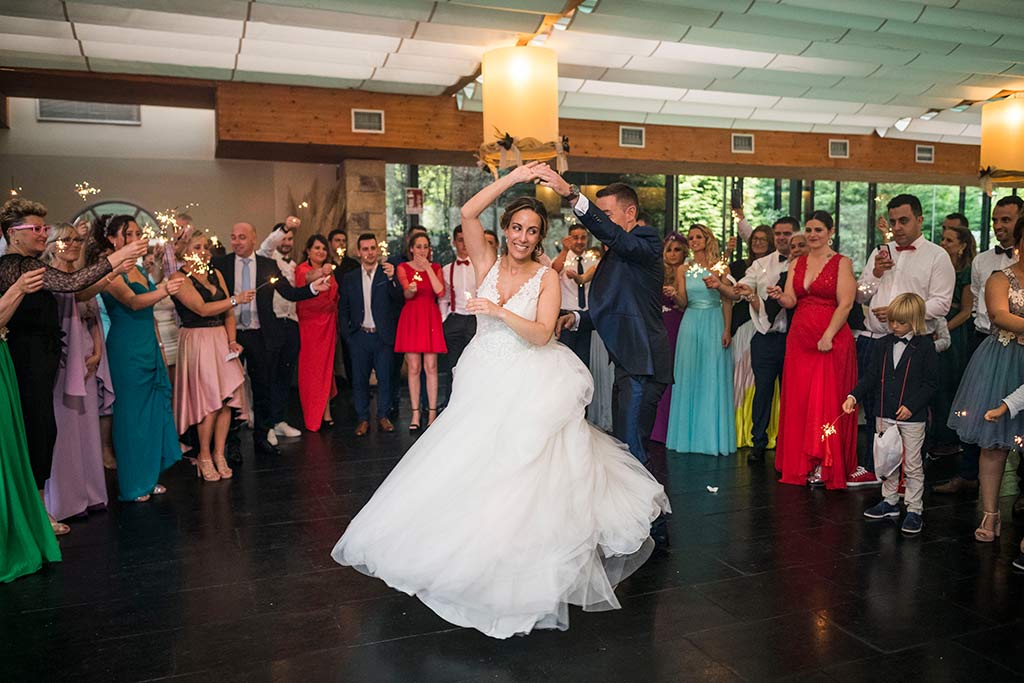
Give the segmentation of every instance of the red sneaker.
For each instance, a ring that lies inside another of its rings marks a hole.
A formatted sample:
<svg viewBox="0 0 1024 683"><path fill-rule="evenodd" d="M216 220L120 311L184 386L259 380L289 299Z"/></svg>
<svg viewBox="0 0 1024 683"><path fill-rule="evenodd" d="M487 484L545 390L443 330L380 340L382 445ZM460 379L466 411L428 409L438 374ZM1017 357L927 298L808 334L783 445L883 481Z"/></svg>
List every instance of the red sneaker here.
<svg viewBox="0 0 1024 683"><path fill-rule="evenodd" d="M880 485L881 481L877 479L875 475L859 465L847 478L846 484L848 488L853 488Z"/></svg>

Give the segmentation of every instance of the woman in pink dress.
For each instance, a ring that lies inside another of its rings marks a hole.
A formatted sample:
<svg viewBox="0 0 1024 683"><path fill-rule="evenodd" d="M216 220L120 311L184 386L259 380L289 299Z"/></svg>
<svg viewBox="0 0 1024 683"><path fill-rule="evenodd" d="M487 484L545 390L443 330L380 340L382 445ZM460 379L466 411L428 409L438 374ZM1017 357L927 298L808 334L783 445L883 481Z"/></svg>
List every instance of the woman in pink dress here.
<svg viewBox="0 0 1024 683"><path fill-rule="evenodd" d="M306 430L319 431L321 426L332 427L334 423L329 402L337 393L334 371L334 361L337 338L337 323L339 290L336 278L328 278L331 287L317 296L297 303L296 307L300 337L300 347L298 359L298 389ZM322 235L314 234L307 241L304 261L295 268L295 287L302 287L321 276L332 272L333 266L328 262L329 246L327 240Z"/></svg>
<svg viewBox="0 0 1024 683"><path fill-rule="evenodd" d="M427 234L418 234L411 239L409 250L410 260L399 265L396 272L406 300L397 325L395 348L395 353L405 353L408 373L408 384L412 413L408 431L415 433L420 430L420 379L421 369L425 371L428 406L428 426L433 423L437 416L438 371L437 366L437 353L447 353L440 313L437 303L438 298L445 296L445 287L440 265L430 262L431 247Z"/></svg>
<svg viewBox="0 0 1024 683"><path fill-rule="evenodd" d="M858 381L854 339L846 321L854 302L857 286L850 260L830 249L835 229L831 216L823 211L814 211L806 221L805 230L809 251L793 263L783 291L778 287L770 287L767 293L793 312L786 344L786 361L782 379L780 421L775 464L784 484L824 486L830 489L846 488L846 477L856 465L857 415L844 413L840 406Z"/></svg>
<svg viewBox="0 0 1024 683"><path fill-rule="evenodd" d="M663 250L664 280L662 302L662 316L669 338L671 352L674 357L678 333L683 314L680 297L677 290L676 275L678 267L684 263L690 254L686 236L679 233L672 233L665 238ZM668 385L660 400L650 440L660 443L666 443L672 392L672 386Z"/></svg>

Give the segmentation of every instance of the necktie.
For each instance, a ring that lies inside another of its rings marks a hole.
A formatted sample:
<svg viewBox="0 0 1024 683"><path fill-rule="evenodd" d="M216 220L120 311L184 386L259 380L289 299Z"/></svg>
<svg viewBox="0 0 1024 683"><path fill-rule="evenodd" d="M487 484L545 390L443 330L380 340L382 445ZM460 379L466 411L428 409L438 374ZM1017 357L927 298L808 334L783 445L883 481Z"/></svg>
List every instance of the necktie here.
<svg viewBox="0 0 1024 683"><path fill-rule="evenodd" d="M1013 256L1013 247L1004 248L998 245L994 247L994 252L998 255L1002 255Z"/></svg>
<svg viewBox="0 0 1024 683"><path fill-rule="evenodd" d="M585 285L582 283L578 283L578 302L579 310L586 310L586 298ZM584 273L584 266L582 256L577 257L577 273L581 275Z"/></svg>
<svg viewBox="0 0 1024 683"><path fill-rule="evenodd" d="M252 287L252 278L250 272L249 265L253 259L250 258L241 258L242 268L241 291L249 291ZM251 312L248 304L243 304L239 313L239 318L240 326L244 329L250 325L251 319Z"/></svg>
<svg viewBox="0 0 1024 683"><path fill-rule="evenodd" d="M897 252L916 250L916 247L912 245L907 245L909 246L897 246L896 249Z"/></svg>
<svg viewBox="0 0 1024 683"><path fill-rule="evenodd" d="M769 321L769 325L773 325L777 317L781 311L782 307L778 300L769 297L765 301L765 312ZM780 274L777 285L784 290L789 272L785 271Z"/></svg>

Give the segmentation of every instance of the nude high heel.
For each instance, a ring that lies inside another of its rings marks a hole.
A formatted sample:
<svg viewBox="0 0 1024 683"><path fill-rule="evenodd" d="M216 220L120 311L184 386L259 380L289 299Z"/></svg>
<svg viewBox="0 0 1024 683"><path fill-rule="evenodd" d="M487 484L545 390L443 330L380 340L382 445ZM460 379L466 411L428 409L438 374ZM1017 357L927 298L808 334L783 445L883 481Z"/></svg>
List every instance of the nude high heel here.
<svg viewBox="0 0 1024 683"><path fill-rule="evenodd" d="M989 512L985 511L980 525L974 532L975 539L980 542L988 543L992 542L999 537L1001 529L1001 519L1000 512ZM990 517L994 519L994 528L990 530L984 527Z"/></svg>
<svg viewBox="0 0 1024 683"><path fill-rule="evenodd" d="M212 459L205 459L197 458L196 463L196 470L197 478L201 477L203 480L211 482L218 481L221 479L221 475L217 471L214 466Z"/></svg>

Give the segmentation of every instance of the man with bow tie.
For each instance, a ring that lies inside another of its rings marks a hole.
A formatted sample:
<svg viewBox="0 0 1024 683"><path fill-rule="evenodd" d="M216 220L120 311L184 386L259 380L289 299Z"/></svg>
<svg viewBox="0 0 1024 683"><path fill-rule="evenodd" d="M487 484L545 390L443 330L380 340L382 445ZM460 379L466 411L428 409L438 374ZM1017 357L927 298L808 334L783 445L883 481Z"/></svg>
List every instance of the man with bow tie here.
<svg viewBox="0 0 1024 683"><path fill-rule="evenodd" d="M772 228L776 251L754 261L734 290L733 298L746 298L751 304L751 316L756 332L751 341L751 365L755 380L755 389L752 408L752 432L753 450L748 456L748 462L763 462L769 442L768 431L776 382L781 381L788 328L788 316L777 300L768 297L767 288L774 286L784 287L789 265L790 239L799 229L799 222L794 218L787 216L776 221Z"/></svg>
<svg viewBox="0 0 1024 683"><path fill-rule="evenodd" d="M476 333L476 317L468 312L466 308L467 299L476 296L477 285L473 268L466 248L461 225L457 225L453 231L452 242L456 255L453 261L442 266L442 274L447 294L438 301L443 323L443 332L448 350L447 354L441 355L440 394L439 406L445 406L451 391L452 373L466 347Z"/></svg>
<svg viewBox="0 0 1024 683"><path fill-rule="evenodd" d="M589 309L590 279L600 260L588 249L589 235L586 228L580 223L570 227L568 234L563 241L563 248L559 255L552 261L551 268L560 273L561 295L561 315L573 312L582 312ZM566 330L561 333L559 340L571 349L583 363L589 367L590 355L591 333L589 329L575 331Z"/></svg>
<svg viewBox="0 0 1024 683"><path fill-rule="evenodd" d="M889 332L886 315L888 305L898 294L915 293L925 301L927 333L934 333L937 319L944 318L950 307L955 284L955 271L948 255L944 249L922 236L923 213L920 201L915 195L901 194L892 198L887 205L889 224L894 241L873 251L868 258L858 283L857 301L868 306L865 318L865 330L857 339L858 359L870 359L874 354L875 347ZM874 485L879 483L873 472L873 458L869 448L859 454L859 467L849 476L847 487ZM875 421L869 401L863 405L866 423L873 426Z"/></svg>

